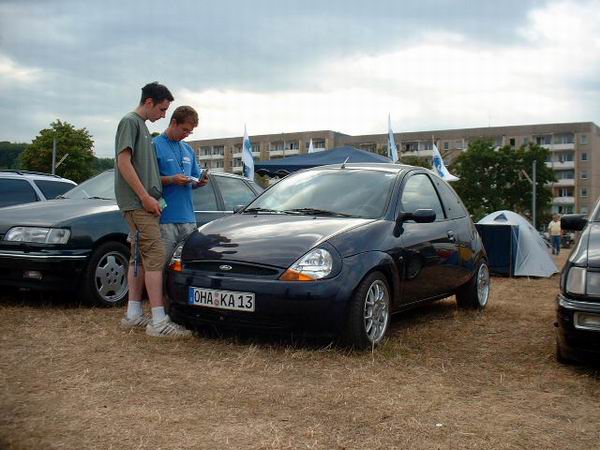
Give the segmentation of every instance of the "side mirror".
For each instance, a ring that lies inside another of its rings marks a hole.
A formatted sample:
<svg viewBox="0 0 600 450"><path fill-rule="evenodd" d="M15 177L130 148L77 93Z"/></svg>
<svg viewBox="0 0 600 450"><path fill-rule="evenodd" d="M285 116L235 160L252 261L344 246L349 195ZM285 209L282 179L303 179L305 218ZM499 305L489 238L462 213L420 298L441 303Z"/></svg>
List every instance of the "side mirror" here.
<svg viewBox="0 0 600 450"><path fill-rule="evenodd" d="M578 231L583 230L587 224L587 216L583 214L568 214L570 215L565 215L561 217L561 229L571 231Z"/></svg>
<svg viewBox="0 0 600 450"><path fill-rule="evenodd" d="M396 220L397 223L401 223L410 220L412 220L418 223L429 223L434 222L436 218L436 212L432 209L418 209L412 213L407 213L403 212L399 214Z"/></svg>

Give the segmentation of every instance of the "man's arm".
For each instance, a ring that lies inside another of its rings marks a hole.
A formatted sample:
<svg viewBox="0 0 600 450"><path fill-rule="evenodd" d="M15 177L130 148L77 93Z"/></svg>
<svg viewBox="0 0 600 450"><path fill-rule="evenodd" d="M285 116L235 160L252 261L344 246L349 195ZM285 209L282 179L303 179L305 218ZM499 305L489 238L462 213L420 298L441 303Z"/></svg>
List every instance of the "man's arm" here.
<svg viewBox="0 0 600 450"><path fill-rule="evenodd" d="M142 205L146 211L155 215L156 216L160 216L161 212L160 206L158 201L148 194L140 180L131 162L132 151L131 148L126 148L117 155L117 167L121 175L139 198L142 203Z"/></svg>

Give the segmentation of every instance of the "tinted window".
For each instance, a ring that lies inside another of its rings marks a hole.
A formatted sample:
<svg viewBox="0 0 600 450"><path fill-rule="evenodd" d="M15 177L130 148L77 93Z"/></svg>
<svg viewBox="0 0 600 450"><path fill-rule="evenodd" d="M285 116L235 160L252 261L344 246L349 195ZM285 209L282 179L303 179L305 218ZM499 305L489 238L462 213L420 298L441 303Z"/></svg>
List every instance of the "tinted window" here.
<svg viewBox="0 0 600 450"><path fill-rule="evenodd" d="M424 174L417 174L412 176L406 181L402 194L401 203L403 212L413 212L419 209L433 209L436 214L436 221L444 220L444 213L437 193L428 176Z"/></svg>
<svg viewBox="0 0 600 450"><path fill-rule="evenodd" d="M216 197L214 191L213 184L209 182L207 185L197 188L193 190L193 202L195 211L218 211L219 209L217 205Z"/></svg>
<svg viewBox="0 0 600 450"><path fill-rule="evenodd" d="M351 169L333 169L302 172L286 177L266 191L250 206L281 211L300 209L320 209L345 214L356 217L375 218L382 216L389 200L391 190L396 179L396 173L391 173L375 170Z"/></svg>
<svg viewBox="0 0 600 450"><path fill-rule="evenodd" d="M37 201L38 198L33 188L26 180L20 179L0 179L0 207L13 205Z"/></svg>
<svg viewBox="0 0 600 450"><path fill-rule="evenodd" d="M215 176L214 178L216 181L224 202L225 210L232 211L238 206L245 205L251 201L255 196L252 190L247 186L243 180L234 178L227 177Z"/></svg>
<svg viewBox="0 0 600 450"><path fill-rule="evenodd" d="M52 199L59 195L63 194L74 187L74 185L70 183L62 182L58 181L42 180L34 180L34 182L37 186L42 192L47 199Z"/></svg>
<svg viewBox="0 0 600 450"><path fill-rule="evenodd" d="M464 217L468 215L467 211L462 202L458 196L451 187L442 180L436 179L435 183L447 213L447 217L451 219L460 218Z"/></svg>

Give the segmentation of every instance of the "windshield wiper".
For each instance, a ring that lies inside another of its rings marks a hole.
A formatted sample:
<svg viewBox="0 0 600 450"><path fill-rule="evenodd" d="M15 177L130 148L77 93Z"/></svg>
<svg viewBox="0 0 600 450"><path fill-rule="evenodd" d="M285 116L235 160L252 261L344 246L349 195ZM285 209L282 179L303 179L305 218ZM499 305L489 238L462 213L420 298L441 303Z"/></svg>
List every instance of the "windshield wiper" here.
<svg viewBox="0 0 600 450"><path fill-rule="evenodd" d="M290 209L282 212L290 214L313 215L326 216L347 217L354 217L349 214L332 211L320 209L312 208L294 208L296 209Z"/></svg>
<svg viewBox="0 0 600 450"><path fill-rule="evenodd" d="M93 199L110 200L115 200L111 198L102 197L98 196L90 196L92 197L88 197L88 199Z"/></svg>
<svg viewBox="0 0 600 450"><path fill-rule="evenodd" d="M249 208L244 210L243 213L275 213L279 214L283 212L282 211L265 208L257 207L253 207L255 208Z"/></svg>

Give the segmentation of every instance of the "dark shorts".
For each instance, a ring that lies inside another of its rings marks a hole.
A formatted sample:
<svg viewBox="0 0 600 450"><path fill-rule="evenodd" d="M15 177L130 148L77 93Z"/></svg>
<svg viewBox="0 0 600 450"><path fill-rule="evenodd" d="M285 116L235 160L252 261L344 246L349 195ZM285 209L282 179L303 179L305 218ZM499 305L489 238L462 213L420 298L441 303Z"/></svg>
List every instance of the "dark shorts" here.
<svg viewBox="0 0 600 450"><path fill-rule="evenodd" d="M165 257L165 249L161 237L159 222L159 218L149 213L142 209L124 211L124 217L128 224L130 229L131 243L131 255L129 263L133 265L135 260L136 242L136 235L139 230L139 242L141 258L141 264L145 271L150 272L163 270Z"/></svg>

